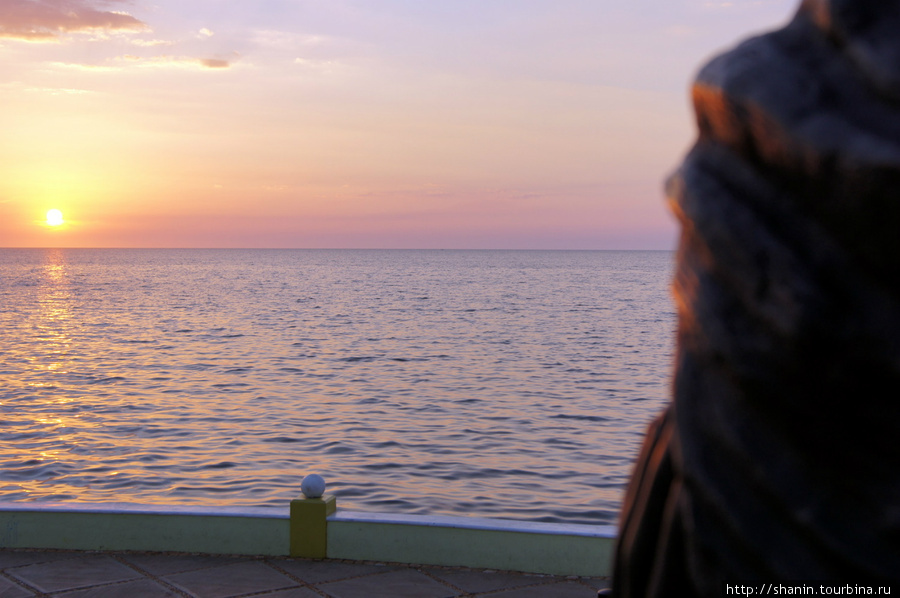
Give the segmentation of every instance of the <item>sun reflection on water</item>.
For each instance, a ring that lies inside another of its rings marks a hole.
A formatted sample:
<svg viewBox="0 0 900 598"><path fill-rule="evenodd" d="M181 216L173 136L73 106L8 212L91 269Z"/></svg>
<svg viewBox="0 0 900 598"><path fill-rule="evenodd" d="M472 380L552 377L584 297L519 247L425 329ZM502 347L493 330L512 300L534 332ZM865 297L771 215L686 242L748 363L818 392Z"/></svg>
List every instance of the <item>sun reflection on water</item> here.
<svg viewBox="0 0 900 598"><path fill-rule="evenodd" d="M77 431L85 426L77 409L72 408L77 405L77 396L55 394L57 389L65 385L62 379L70 374L76 349L72 331L77 328L74 305L76 301L70 278L70 269L65 250L49 249L44 252L42 262L32 270L33 307L20 314L31 333L24 341L29 350L15 361L20 364L20 393L13 393L7 405L19 408L4 411L4 422L8 433L5 439L10 448L3 452L8 457L15 455L12 475L16 477L30 471L35 480L18 480L19 489L26 495L47 495L47 486L73 459L72 449L77 447ZM65 499L69 494L62 487L54 487L51 494ZM53 438L52 442L39 442L38 438Z"/></svg>
<svg viewBox="0 0 900 598"><path fill-rule="evenodd" d="M72 295L68 277L68 270L64 251L51 249L47 251L44 264L41 270L41 279L37 302L40 307L41 320L36 323L37 339L41 341L45 348L44 355L64 356L68 354L72 343L70 336L70 322L72 318ZM48 371L58 370L64 365L61 360L49 360L39 365Z"/></svg>

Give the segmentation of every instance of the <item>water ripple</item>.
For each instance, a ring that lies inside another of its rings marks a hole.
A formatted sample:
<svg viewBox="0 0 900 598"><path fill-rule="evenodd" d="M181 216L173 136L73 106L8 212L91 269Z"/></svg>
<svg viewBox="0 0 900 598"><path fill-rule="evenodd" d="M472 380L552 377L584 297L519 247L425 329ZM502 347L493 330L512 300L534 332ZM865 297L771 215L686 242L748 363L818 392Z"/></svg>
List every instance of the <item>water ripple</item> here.
<svg viewBox="0 0 900 598"><path fill-rule="evenodd" d="M396 512L464 514L563 522L612 523L646 424L667 398L674 317L668 294L671 254L647 252L478 252L147 250L0 250L4 344L0 357L0 499L24 501L95 501L209 505L280 506L299 493L299 481L308 472L322 473L345 507Z"/></svg>

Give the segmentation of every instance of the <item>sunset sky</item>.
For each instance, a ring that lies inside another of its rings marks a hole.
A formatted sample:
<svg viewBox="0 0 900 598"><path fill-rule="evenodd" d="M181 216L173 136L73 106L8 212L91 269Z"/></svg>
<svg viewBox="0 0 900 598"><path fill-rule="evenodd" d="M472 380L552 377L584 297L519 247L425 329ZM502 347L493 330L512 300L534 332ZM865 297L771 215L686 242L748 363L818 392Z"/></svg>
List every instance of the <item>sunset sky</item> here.
<svg viewBox="0 0 900 598"><path fill-rule="evenodd" d="M692 142L693 124L688 102L688 84L704 60L748 35L782 25L796 9L796 1L608 0L107 0L0 0L0 247L256 247L672 249L677 229L663 202L662 182ZM47 211L62 210L64 224L49 226Z"/></svg>

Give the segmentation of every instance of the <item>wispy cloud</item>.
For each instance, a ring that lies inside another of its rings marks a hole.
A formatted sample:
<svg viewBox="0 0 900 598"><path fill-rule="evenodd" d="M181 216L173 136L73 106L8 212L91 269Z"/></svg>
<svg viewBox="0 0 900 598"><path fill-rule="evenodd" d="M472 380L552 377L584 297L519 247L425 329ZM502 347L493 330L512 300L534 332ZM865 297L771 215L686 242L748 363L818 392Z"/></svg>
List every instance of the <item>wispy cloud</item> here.
<svg viewBox="0 0 900 598"><path fill-rule="evenodd" d="M154 39L150 40L136 39L131 39L130 43L136 46L142 47L146 47L169 46L174 45L175 42L168 40L164 40Z"/></svg>
<svg viewBox="0 0 900 598"><path fill-rule="evenodd" d="M112 72L121 70L120 67L103 64L89 64L70 62L62 62L58 61L48 63L49 67L57 69L70 70L99 73L106 72Z"/></svg>
<svg viewBox="0 0 900 598"><path fill-rule="evenodd" d="M132 55L125 55L117 59L119 63L127 63L134 66L149 68L161 68L194 69L200 68L207 69L226 69L231 67L233 61L215 58L201 58L199 59L190 57L165 55L150 57L143 57Z"/></svg>
<svg viewBox="0 0 900 598"><path fill-rule="evenodd" d="M212 69L229 68L230 66L230 62L226 60L222 59L208 58L203 58L205 59L200 59L200 63L203 67Z"/></svg>
<svg viewBox="0 0 900 598"><path fill-rule="evenodd" d="M75 70L94 73L115 72L133 68L158 69L184 69L188 70L207 69L219 70L231 68L235 60L230 60L215 58L197 58L186 56L160 55L147 57L130 54L125 54L109 60L102 64L86 64L74 62L56 62L48 63L50 67L58 69Z"/></svg>
<svg viewBox="0 0 900 598"><path fill-rule="evenodd" d="M293 49L301 47L310 47L326 45L332 45L340 40L334 37L268 29L257 29L252 32L251 39L256 46L286 49Z"/></svg>
<svg viewBox="0 0 900 598"><path fill-rule="evenodd" d="M80 95L92 93L91 91L83 89L65 88L35 87L29 87L24 90L28 92L59 96L60 95Z"/></svg>
<svg viewBox="0 0 900 598"><path fill-rule="evenodd" d="M77 32L110 31L139 31L148 29L147 24L124 12L98 9L96 0L1 0L0 5L0 38L9 38L30 41L57 41L61 34ZM107 0L105 4L116 3L121 5L122 0Z"/></svg>

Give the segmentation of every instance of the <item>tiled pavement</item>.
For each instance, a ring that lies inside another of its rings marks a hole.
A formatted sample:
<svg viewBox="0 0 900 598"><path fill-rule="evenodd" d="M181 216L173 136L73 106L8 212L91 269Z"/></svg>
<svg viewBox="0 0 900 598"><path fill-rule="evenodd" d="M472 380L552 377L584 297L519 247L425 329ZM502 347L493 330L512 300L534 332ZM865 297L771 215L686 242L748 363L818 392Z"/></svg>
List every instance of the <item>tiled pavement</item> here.
<svg viewBox="0 0 900 598"><path fill-rule="evenodd" d="M156 598L171 597L222 598L247 596L273 598L438 598L488 596L495 598L595 598L599 589L609 585L604 578L563 577L447 567L409 566L373 562L321 561L275 557L216 556L161 553L49 551L0 549L0 598L58 597L75 598Z"/></svg>

